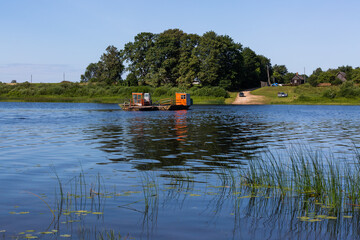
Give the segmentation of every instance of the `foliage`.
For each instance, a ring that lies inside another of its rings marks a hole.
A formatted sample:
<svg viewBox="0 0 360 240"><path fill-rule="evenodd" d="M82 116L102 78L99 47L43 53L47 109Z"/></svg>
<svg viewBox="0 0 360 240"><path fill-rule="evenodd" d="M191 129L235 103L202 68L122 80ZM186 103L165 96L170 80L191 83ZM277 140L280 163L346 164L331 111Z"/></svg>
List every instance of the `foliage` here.
<svg viewBox="0 0 360 240"><path fill-rule="evenodd" d="M273 70L273 74L272 76L275 82L280 83L285 83L285 76L288 72L288 71L285 65L279 65L275 64L272 69Z"/></svg>
<svg viewBox="0 0 360 240"><path fill-rule="evenodd" d="M108 85L115 84L120 84L125 86L148 85L155 87L166 86L190 89L195 81L203 86L218 86L227 90L238 90L242 88L255 87L260 86L260 81L267 81L267 67L271 71L270 59L256 53L249 48L243 49L241 44L236 42L230 37L226 35L219 35L212 31L207 32L201 36L194 34L188 34L179 29L169 29L161 33L157 34L146 32L142 32L135 36L134 41L126 44L123 49L119 51L114 46L109 46L106 53L102 56L99 62L89 64L85 72L81 77L81 82L103 82ZM121 75L125 69L127 75L126 80L121 80ZM126 62L127 66L124 70L123 62Z"/></svg>
<svg viewBox="0 0 360 240"><path fill-rule="evenodd" d="M114 84L118 84L122 82L122 78L121 76L124 70L123 62L121 58L120 51L118 51L116 47L112 46L108 46L105 53L101 56L99 63L90 63L86 69L85 73L81 77L81 82L99 82L104 83L108 85Z"/></svg>
<svg viewBox="0 0 360 240"><path fill-rule="evenodd" d="M217 87L202 87L204 88L199 88L193 91L191 91L193 96L206 96L221 97L225 97L223 98L229 97L229 95L223 88Z"/></svg>
<svg viewBox="0 0 360 240"><path fill-rule="evenodd" d="M174 97L175 92L185 92L185 91L195 97L206 98L202 100L206 101L210 98L222 98L221 101L228 97L228 93L223 88L217 87L193 87L190 89L186 89L175 87L163 86L156 88L149 86L131 86L109 85L105 83L77 83L67 82L63 83L31 84L26 82L15 85L0 84L0 97L5 98L18 98L23 99L27 98L36 99L40 101L46 101L44 100L53 101L73 101L72 98L81 98L80 101L88 101L95 98L110 98L109 101L117 103L119 99L126 99L131 97L132 92L146 92L151 93L154 98Z"/></svg>
<svg viewBox="0 0 360 240"><path fill-rule="evenodd" d="M241 84L242 88L249 88L258 87L260 83L260 81L267 81L267 70L268 66L270 69L270 60L266 58L263 56L256 55L254 51L249 48L244 48L242 55L244 59L244 68L243 72L244 76L244 82Z"/></svg>
<svg viewBox="0 0 360 240"><path fill-rule="evenodd" d="M352 76L351 80L356 83L360 83L360 68L357 68L353 70L351 76L352 74Z"/></svg>
<svg viewBox="0 0 360 240"><path fill-rule="evenodd" d="M342 84L338 93L337 92L338 96L348 98L354 98L360 96L360 91L359 87L355 86L353 82L351 81L349 81Z"/></svg>
<svg viewBox="0 0 360 240"><path fill-rule="evenodd" d="M321 68L317 68L308 79L308 81L312 86L316 86L320 83L330 83L333 85L340 85L343 83L342 80L337 77L337 74L341 72L345 73L347 82L348 81L352 81L356 83L360 83L360 68L354 68L350 66L341 66L336 69L328 69L327 71L323 71Z"/></svg>
<svg viewBox="0 0 360 240"><path fill-rule="evenodd" d="M326 105L330 104L345 105L360 105L360 96L359 89L356 85L352 85L348 83L345 83L339 86L313 87L309 84L305 84L298 86L266 87L255 90L251 92L254 95L260 95L265 97L264 104L309 104ZM282 98L277 97L277 92L286 92L288 95L288 97ZM339 92L342 87L343 89L341 95ZM356 90L347 92L350 89L354 89Z"/></svg>
<svg viewBox="0 0 360 240"><path fill-rule="evenodd" d="M323 97L325 97L331 99L335 98L337 94L337 92L333 89L329 89L327 90L323 93Z"/></svg>

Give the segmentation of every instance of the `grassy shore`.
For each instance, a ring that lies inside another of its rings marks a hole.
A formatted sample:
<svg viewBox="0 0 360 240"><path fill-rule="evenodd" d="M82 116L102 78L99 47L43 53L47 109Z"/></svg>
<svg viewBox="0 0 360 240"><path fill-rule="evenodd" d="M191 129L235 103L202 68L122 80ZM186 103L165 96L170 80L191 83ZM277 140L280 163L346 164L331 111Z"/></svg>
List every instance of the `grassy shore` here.
<svg viewBox="0 0 360 240"><path fill-rule="evenodd" d="M126 87L121 86L83 85L75 83L37 84L22 83L14 85L0 84L0 101L7 102L66 102L89 103L121 103L130 98L132 92L150 92L152 96L153 102L166 98L174 97L175 92L185 92L190 93L194 104L231 104L236 98L238 92L226 92L225 90L217 87L204 87L202 88L196 87L189 89L170 88L164 87L154 88L147 86ZM360 105L360 90L358 86L349 84L344 84L339 86L315 87L306 84L298 86L266 87L257 89L251 92L251 94L265 96L263 104L284 104L319 105ZM278 91L288 93L288 97L280 98L277 95Z"/></svg>
<svg viewBox="0 0 360 240"><path fill-rule="evenodd" d="M194 104L223 104L233 102L236 96L236 93L227 93L224 89L217 87L200 87L196 86L190 89L185 89L173 87L161 87L155 88L148 86L133 86L129 87L125 86L112 86L97 84L61 83L48 83L32 84L25 82L27 83L13 84L0 84L0 101L7 102L67 102L90 103L122 103L126 100L131 99L131 92L149 92L152 96L153 102L155 102L165 98L174 98L176 92L186 92L191 94Z"/></svg>
<svg viewBox="0 0 360 240"><path fill-rule="evenodd" d="M94 97L74 97L52 96L39 96L17 97L8 97L0 96L0 102L58 102L81 103L104 103L115 104L124 102L124 98L116 97L118 96ZM234 98L214 97L206 97L192 96L193 102L195 104L221 105L224 104L231 104ZM163 98L169 98L166 96L162 97L154 97L153 100L154 102L159 100Z"/></svg>
<svg viewBox="0 0 360 240"><path fill-rule="evenodd" d="M342 92L341 86L315 87L305 84L306 85L296 86L266 87L257 89L251 92L251 94L265 96L264 104L290 104L313 105L360 105L360 97L356 96L342 96L345 94L338 94ZM278 92L284 92L288 94L288 97L279 98L277 95ZM336 95L328 97L329 93L333 93Z"/></svg>

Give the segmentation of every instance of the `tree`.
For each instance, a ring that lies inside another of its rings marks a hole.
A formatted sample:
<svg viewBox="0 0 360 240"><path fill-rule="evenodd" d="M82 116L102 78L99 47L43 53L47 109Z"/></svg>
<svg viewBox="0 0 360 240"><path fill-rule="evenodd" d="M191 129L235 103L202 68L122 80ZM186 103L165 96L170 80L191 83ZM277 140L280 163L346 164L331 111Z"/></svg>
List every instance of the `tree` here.
<svg viewBox="0 0 360 240"><path fill-rule="evenodd" d="M254 51L247 47L244 49L242 53L244 60L244 71L243 69L245 79L244 83L242 85L243 88L249 88L256 87L260 85L260 76L261 72L260 63L256 54Z"/></svg>
<svg viewBox="0 0 360 240"><path fill-rule="evenodd" d="M87 82L92 81L96 82L98 77L99 77L99 68L97 63L90 63L86 69L85 73L82 75L81 76L81 82Z"/></svg>
<svg viewBox="0 0 360 240"><path fill-rule="evenodd" d="M198 46L200 42L200 36L193 34L187 34L182 36L181 43L180 51L179 66L179 77L175 80L178 86L187 88L191 87L194 81L198 75L200 66L200 62L198 58L194 52Z"/></svg>
<svg viewBox="0 0 360 240"><path fill-rule="evenodd" d="M155 42L158 36L159 35L147 32L143 32L134 37L134 42L127 43L121 53L124 60L128 62L128 66L126 70L130 72L133 81L136 79L142 86L149 79L150 67L151 64L150 59L150 53L155 44Z"/></svg>
<svg viewBox="0 0 360 240"><path fill-rule="evenodd" d="M121 76L124 70L124 65L123 65L120 53L117 49L117 48L111 45L106 48L106 52L102 55L98 64L99 69L100 73L99 80L108 84L108 85L113 84L117 84L121 82L122 80Z"/></svg>
<svg viewBox="0 0 360 240"><path fill-rule="evenodd" d="M272 69L273 70L273 74L272 76L276 82L280 83L284 83L285 81L284 76L285 78L285 76L288 72L288 71L285 65L279 65L275 64Z"/></svg>
<svg viewBox="0 0 360 240"><path fill-rule="evenodd" d="M353 70L352 66L347 66L349 65L345 66L338 67L338 72L345 72L346 74L346 78L350 80L351 78L352 80L352 76Z"/></svg>
<svg viewBox="0 0 360 240"><path fill-rule="evenodd" d="M86 69L85 73L81 77L81 82L102 82L109 85L112 84L119 84L122 80L121 76L123 72L124 68L120 54L116 47L112 46L108 46L105 53L101 56L100 61L96 63L90 63Z"/></svg>
<svg viewBox="0 0 360 240"><path fill-rule="evenodd" d="M243 63L243 58L241 54L242 47L240 43L236 43L228 36L218 36L215 32L211 31L206 33L201 37L199 45L195 50L194 53L198 58L200 63L198 77L203 85L214 86L220 86L228 90L238 88L240 85L243 78L241 70Z"/></svg>
<svg viewBox="0 0 360 240"><path fill-rule="evenodd" d="M352 73L351 80L355 82L356 83L360 83L360 68L355 68Z"/></svg>
<svg viewBox="0 0 360 240"><path fill-rule="evenodd" d="M259 81L267 82L268 80L268 73L267 73L269 70L269 76L271 76L273 71L271 66L271 62L270 59L265 57L266 56L261 55L257 55L257 59L258 59L260 66L259 64L260 69L259 76L258 75Z"/></svg>
<svg viewBox="0 0 360 240"><path fill-rule="evenodd" d="M284 79L284 83L286 84L290 83L292 79L296 74L295 73L291 73L289 72L285 74L283 78Z"/></svg>
<svg viewBox="0 0 360 240"><path fill-rule="evenodd" d="M176 86L176 81L180 76L179 69L179 65L181 50L180 52L183 36L187 35L184 32L178 29L170 29L159 34L151 55L150 59L154 78L156 78L152 82L153 86L165 85Z"/></svg>
<svg viewBox="0 0 360 240"><path fill-rule="evenodd" d="M313 71L312 75L310 75L310 76L307 80L310 85L314 87L318 85L319 81L319 75L323 73L322 69L320 67L318 68L317 69Z"/></svg>
<svg viewBox="0 0 360 240"><path fill-rule="evenodd" d="M138 86L138 80L133 72L130 72L127 76L125 81L125 85L128 86Z"/></svg>

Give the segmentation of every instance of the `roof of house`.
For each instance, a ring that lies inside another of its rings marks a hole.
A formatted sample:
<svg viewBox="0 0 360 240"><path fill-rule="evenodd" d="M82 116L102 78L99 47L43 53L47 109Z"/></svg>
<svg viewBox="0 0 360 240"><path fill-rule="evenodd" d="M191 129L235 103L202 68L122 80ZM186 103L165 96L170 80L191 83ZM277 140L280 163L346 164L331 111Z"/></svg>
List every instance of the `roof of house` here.
<svg viewBox="0 0 360 240"><path fill-rule="evenodd" d="M292 79L293 80L299 80L297 79L301 80L305 80L303 79L305 78L297 73L296 74Z"/></svg>
<svg viewBox="0 0 360 240"><path fill-rule="evenodd" d="M340 75L344 77L346 77L346 73L344 72L339 72L336 74L337 76Z"/></svg>

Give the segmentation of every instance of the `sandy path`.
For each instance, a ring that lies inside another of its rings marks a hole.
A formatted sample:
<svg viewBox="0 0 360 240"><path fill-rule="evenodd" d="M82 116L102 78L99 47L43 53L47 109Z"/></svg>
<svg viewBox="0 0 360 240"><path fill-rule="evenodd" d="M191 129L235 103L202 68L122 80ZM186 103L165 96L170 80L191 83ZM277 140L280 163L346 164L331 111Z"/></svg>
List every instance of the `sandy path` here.
<svg viewBox="0 0 360 240"><path fill-rule="evenodd" d="M263 96L253 95L249 92L251 92L251 90L246 90L248 91L241 91L244 93L245 97L239 97L239 93L237 96L235 100L232 104L239 105L260 105L265 103L265 97ZM254 90L253 88L252 90Z"/></svg>

